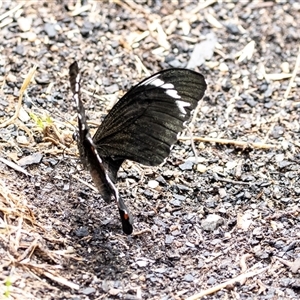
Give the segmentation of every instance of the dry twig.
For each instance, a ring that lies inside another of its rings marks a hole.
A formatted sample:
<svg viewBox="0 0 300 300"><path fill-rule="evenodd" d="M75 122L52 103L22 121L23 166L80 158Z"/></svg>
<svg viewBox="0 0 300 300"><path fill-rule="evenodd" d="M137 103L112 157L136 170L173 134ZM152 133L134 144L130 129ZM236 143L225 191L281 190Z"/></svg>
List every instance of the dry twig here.
<svg viewBox="0 0 300 300"><path fill-rule="evenodd" d="M298 54L294 68L289 84L286 90L283 98L280 105L282 110L283 109L286 102L291 91L291 89L298 71L300 66L300 45L299 47ZM265 137L264 142L265 142L268 140L269 136L273 130L273 129L275 125L278 121L280 117L281 113L281 110L275 115L274 114L273 123L269 129L269 130Z"/></svg>
<svg viewBox="0 0 300 300"><path fill-rule="evenodd" d="M252 143L234 140L227 139L209 138L200 137L196 136L188 137L181 137L181 136L177 139L182 140L190 140L191 138L196 141L205 142L215 143L224 144L229 144L240 147L244 148L251 147L249 148L265 149L269 149L278 148L279 146L263 143Z"/></svg>
<svg viewBox="0 0 300 300"><path fill-rule="evenodd" d="M144 229L139 231L134 232L132 235L132 236L136 236L141 235L145 233L152 233L152 230L149 228Z"/></svg>
<svg viewBox="0 0 300 300"><path fill-rule="evenodd" d="M21 3L20 3L12 9L6 12L0 16L0 21L4 19L12 14L16 12L21 8L24 6L25 2Z"/></svg>
<svg viewBox="0 0 300 300"><path fill-rule="evenodd" d="M254 254L245 253L247 254L242 255L240 262L240 265L242 273L245 273L247 269L248 269L246 264L246 260L254 256L252 255ZM244 284L246 280L246 278L245 278L239 282L242 284Z"/></svg>
<svg viewBox="0 0 300 300"><path fill-rule="evenodd" d="M2 266L16 266L20 267L35 278L42 280L39 276L44 276L56 282L73 289L79 289L79 285L72 282L55 273L51 268L61 269L62 268L57 259L62 255L49 250L44 244L43 241L42 236L37 233L34 226L38 226L35 221L31 211L27 206L23 205L21 199L13 195L5 183L0 179L0 211L3 215L4 224L1 225L6 229L0 231L0 238L6 247L5 255L3 258ZM48 261L50 259L56 263L56 265L42 264L31 263L33 255L44 258ZM18 287L12 284L10 292L13 295L18 293ZM33 241L29 243L24 239L24 235L34 237ZM14 268L11 269L11 274L14 274ZM30 221L25 223L24 220ZM17 221L17 225L13 224Z"/></svg>
<svg viewBox="0 0 300 300"><path fill-rule="evenodd" d="M222 289L227 287L229 285L233 285L238 282L242 282L248 278L253 277L269 269L266 267L261 269L242 274L238 276L223 283L209 289L203 291L199 293L187 298L186 300L196 300L201 298L207 295L209 295L218 291Z"/></svg>
<svg viewBox="0 0 300 300"><path fill-rule="evenodd" d="M2 157L0 157L0 161L5 164L11 168L28 176L33 176L29 173L23 168L13 162L10 161Z"/></svg>
<svg viewBox="0 0 300 300"><path fill-rule="evenodd" d="M204 1L200 1L197 7L190 11L191 16L192 14L196 14L203 10L205 8L212 5L216 2L218 1L216 0L208 0Z"/></svg>
<svg viewBox="0 0 300 300"><path fill-rule="evenodd" d="M35 73L37 66L36 64L29 72L24 80L20 91L19 98L15 113L11 118L1 124L0 123L0 128L6 127L7 126L11 124L18 118L20 110L21 109L23 96L27 88Z"/></svg>

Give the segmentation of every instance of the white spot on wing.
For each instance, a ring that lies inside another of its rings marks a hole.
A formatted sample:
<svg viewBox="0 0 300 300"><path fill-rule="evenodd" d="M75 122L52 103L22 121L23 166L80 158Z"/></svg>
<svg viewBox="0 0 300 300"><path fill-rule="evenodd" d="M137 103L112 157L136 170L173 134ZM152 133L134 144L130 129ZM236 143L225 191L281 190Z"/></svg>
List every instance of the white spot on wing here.
<svg viewBox="0 0 300 300"><path fill-rule="evenodd" d="M88 135L87 138L92 148L91 149L96 157L98 161L100 169L103 169L100 171L104 172L105 176L105 178L108 184L114 195L116 201L119 208L121 208L118 190L117 189L114 184L111 180L107 172L107 171L102 164L103 162L96 149L96 147L90 135ZM99 180L102 185L102 181L98 173L94 174L92 175L94 175L93 179L96 185L97 186L98 186L98 182ZM126 214L126 212L123 208L123 210Z"/></svg>
<svg viewBox="0 0 300 300"><path fill-rule="evenodd" d="M185 107L189 107L190 105L190 103L183 101L177 100L176 102L178 109L179 107L180 112L184 114L185 115L187 113L185 109Z"/></svg>
<svg viewBox="0 0 300 300"><path fill-rule="evenodd" d="M150 84L156 86L156 87L160 87L160 86L164 85L164 81L161 81L163 80L156 78L158 79L156 79L152 82L150 82Z"/></svg>
<svg viewBox="0 0 300 300"><path fill-rule="evenodd" d="M182 96L178 95L177 91L174 89L170 90L166 90L166 94L167 94L173 98L178 99L182 98L180 97Z"/></svg>
<svg viewBox="0 0 300 300"><path fill-rule="evenodd" d="M81 77L79 72L76 76L76 81L77 83L80 82L80 77Z"/></svg>
<svg viewBox="0 0 300 300"><path fill-rule="evenodd" d="M79 104L79 98L78 93L77 93L73 95L73 99L75 100L77 107Z"/></svg>
<svg viewBox="0 0 300 300"><path fill-rule="evenodd" d="M86 139L87 139L89 143L92 148L91 149L96 157L99 163L101 164L102 162L102 160L99 155L96 149L96 147L90 135L88 134L87 133Z"/></svg>
<svg viewBox="0 0 300 300"><path fill-rule="evenodd" d="M162 85L161 88L168 89L174 89L174 85L171 83L166 83Z"/></svg>

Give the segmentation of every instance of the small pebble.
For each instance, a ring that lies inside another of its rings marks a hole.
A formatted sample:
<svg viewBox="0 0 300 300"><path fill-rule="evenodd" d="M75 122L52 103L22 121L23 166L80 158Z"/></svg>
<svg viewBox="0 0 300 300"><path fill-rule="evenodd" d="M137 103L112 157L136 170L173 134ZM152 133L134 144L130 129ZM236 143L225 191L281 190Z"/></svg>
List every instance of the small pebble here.
<svg viewBox="0 0 300 300"><path fill-rule="evenodd" d="M28 145L29 144L28 140L26 136L18 136L16 139L18 144Z"/></svg>
<svg viewBox="0 0 300 300"><path fill-rule="evenodd" d="M30 118L29 114L25 111L23 107L20 108L20 109L18 118L24 123L28 122L31 118Z"/></svg>
<svg viewBox="0 0 300 300"><path fill-rule="evenodd" d="M237 163L237 161L228 161L226 164L226 168L229 169L234 169L236 167Z"/></svg>
<svg viewBox="0 0 300 300"><path fill-rule="evenodd" d="M85 295L89 295L93 293L95 293L96 289L92 287L89 287L84 289L80 292Z"/></svg>
<svg viewBox="0 0 300 300"><path fill-rule="evenodd" d="M183 201L187 198L186 197L182 195L175 194L173 195L176 200Z"/></svg>
<svg viewBox="0 0 300 300"><path fill-rule="evenodd" d="M19 26L21 31L25 32L30 30L31 28L32 23L32 19L30 18L21 17L19 18L18 18L17 22Z"/></svg>
<svg viewBox="0 0 300 300"><path fill-rule="evenodd" d="M181 205L181 201L179 200L171 200L170 203L171 204L176 207L180 207Z"/></svg>
<svg viewBox="0 0 300 300"><path fill-rule="evenodd" d="M54 24L48 23L46 23L44 27L44 31L45 31L49 38L55 38L56 34L56 30Z"/></svg>
<svg viewBox="0 0 300 300"><path fill-rule="evenodd" d="M138 279L140 277L136 274L132 274L130 278L132 280Z"/></svg>
<svg viewBox="0 0 300 300"><path fill-rule="evenodd" d="M193 164L195 164L191 161L188 160L182 164L179 165L179 168L184 171L185 170L192 170L193 168Z"/></svg>
<svg viewBox="0 0 300 300"><path fill-rule="evenodd" d="M148 185L150 188L154 189L158 187L159 186L159 182L155 180L149 180Z"/></svg>
<svg viewBox="0 0 300 300"><path fill-rule="evenodd" d="M190 24L188 20L186 20L182 21L179 25L182 29L184 37L185 35L186 37L189 33L191 29Z"/></svg>
<svg viewBox="0 0 300 300"><path fill-rule="evenodd" d="M219 216L215 214L209 214L206 219L202 220L201 225L203 229L203 230L208 231L213 231L218 227L223 224L223 219Z"/></svg>
<svg viewBox="0 0 300 300"><path fill-rule="evenodd" d="M205 165L203 164L197 164L197 171L201 173L207 172L206 171L207 169Z"/></svg>
<svg viewBox="0 0 300 300"><path fill-rule="evenodd" d="M145 267L150 263L148 261L144 260L140 260L136 261L136 264L140 267Z"/></svg>
<svg viewBox="0 0 300 300"><path fill-rule="evenodd" d="M186 274L183 279L185 281L189 282L193 282L194 281L194 277L190 274Z"/></svg>
<svg viewBox="0 0 300 300"><path fill-rule="evenodd" d="M53 52L57 52L59 49L60 48L56 45L52 45L50 48L51 51Z"/></svg>
<svg viewBox="0 0 300 300"><path fill-rule="evenodd" d="M220 188L219 191L220 198L225 198L227 195L226 189L222 188Z"/></svg>
<svg viewBox="0 0 300 300"><path fill-rule="evenodd" d="M171 244L173 242L174 238L174 237L170 235L166 235L165 242L167 244Z"/></svg>
<svg viewBox="0 0 300 300"><path fill-rule="evenodd" d="M222 73L223 72L228 72L229 69L226 63L222 62L221 64L220 62L219 69Z"/></svg>
<svg viewBox="0 0 300 300"><path fill-rule="evenodd" d="M28 41L30 42L34 42L37 38L37 37L36 33L32 32L28 32L26 35Z"/></svg>
<svg viewBox="0 0 300 300"><path fill-rule="evenodd" d="M210 277L207 281L207 284L210 285L215 285L216 283L216 279L214 277Z"/></svg>
<svg viewBox="0 0 300 300"><path fill-rule="evenodd" d="M105 87L105 91L109 94L112 94L119 91L119 87L118 84L113 84L107 87Z"/></svg>
<svg viewBox="0 0 300 300"><path fill-rule="evenodd" d="M227 239L231 238L231 233L229 232L225 232L224 235L225 238Z"/></svg>
<svg viewBox="0 0 300 300"><path fill-rule="evenodd" d="M290 69L289 64L288 62L283 62L281 65L282 72L287 73L287 74L290 73Z"/></svg>
<svg viewBox="0 0 300 300"><path fill-rule="evenodd" d="M9 73L6 78L6 81L9 82L17 82L17 77L14 75L10 73Z"/></svg>
<svg viewBox="0 0 300 300"><path fill-rule="evenodd" d="M281 147L282 146L284 150L287 150L289 146L289 142L287 140L283 140L281 143Z"/></svg>
<svg viewBox="0 0 300 300"><path fill-rule="evenodd" d="M108 293L113 296L115 296L122 292L120 289L113 288L111 289L110 289Z"/></svg>

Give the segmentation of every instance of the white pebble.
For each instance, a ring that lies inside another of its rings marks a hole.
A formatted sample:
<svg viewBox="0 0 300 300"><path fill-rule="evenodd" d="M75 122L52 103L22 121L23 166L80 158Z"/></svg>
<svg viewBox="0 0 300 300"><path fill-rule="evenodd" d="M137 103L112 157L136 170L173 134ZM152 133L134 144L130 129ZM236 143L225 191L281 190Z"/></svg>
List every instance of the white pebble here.
<svg viewBox="0 0 300 300"><path fill-rule="evenodd" d="M220 62L219 69L222 73L223 72L228 72L229 69L226 63L222 62L221 64Z"/></svg>
<svg viewBox="0 0 300 300"><path fill-rule="evenodd" d="M30 30L31 28L32 23L32 19L30 18L21 17L19 18L18 18L17 22L21 30L21 31L25 32Z"/></svg>
<svg viewBox="0 0 300 300"><path fill-rule="evenodd" d="M159 186L159 182L155 180L149 180L148 185L150 188L154 189L158 187Z"/></svg>
<svg viewBox="0 0 300 300"><path fill-rule="evenodd" d="M16 139L18 144L28 145L29 144L28 140L26 136L17 136L17 138Z"/></svg>
<svg viewBox="0 0 300 300"><path fill-rule="evenodd" d="M288 62L283 62L281 65L282 72L287 73L287 74L290 73L290 69L289 64Z"/></svg>
<svg viewBox="0 0 300 300"><path fill-rule="evenodd" d="M197 171L201 173L204 173L207 169L207 167L203 164L199 163L198 165L197 163Z"/></svg>

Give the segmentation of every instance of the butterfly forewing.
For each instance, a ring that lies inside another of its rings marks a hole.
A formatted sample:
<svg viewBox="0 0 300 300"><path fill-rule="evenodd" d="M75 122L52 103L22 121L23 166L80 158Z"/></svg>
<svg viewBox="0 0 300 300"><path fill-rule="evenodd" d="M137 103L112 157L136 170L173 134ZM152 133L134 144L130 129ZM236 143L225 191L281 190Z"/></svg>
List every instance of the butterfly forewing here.
<svg viewBox="0 0 300 300"><path fill-rule="evenodd" d="M178 133L184 128L184 122L190 118L191 112L196 107L198 102L203 96L206 88L206 84L204 78L201 74L185 69L172 69L162 71L144 80L132 88L128 93L124 95L108 114L95 134L93 139L98 151L104 159L108 156L116 160L120 160L129 159L147 165L159 165L169 154L171 145L175 143Z"/></svg>

